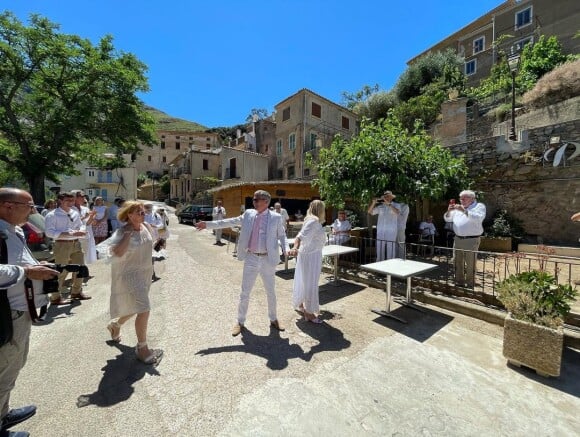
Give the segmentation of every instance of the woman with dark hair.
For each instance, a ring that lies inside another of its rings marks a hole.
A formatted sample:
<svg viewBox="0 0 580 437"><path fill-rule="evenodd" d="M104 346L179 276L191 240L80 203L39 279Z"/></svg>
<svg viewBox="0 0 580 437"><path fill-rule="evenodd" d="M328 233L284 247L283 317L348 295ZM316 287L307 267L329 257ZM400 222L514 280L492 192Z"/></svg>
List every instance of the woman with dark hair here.
<svg viewBox="0 0 580 437"><path fill-rule="evenodd" d="M111 321L107 327L114 342L121 342L121 326L136 314L135 329L138 342L135 350L136 358L146 364L156 364L159 360L164 351L149 348L147 342L147 332L150 309L149 294L153 269L151 261L153 240L150 226L144 222L145 210L142 202L135 201L127 201L120 209L117 217L120 222L126 223L116 231L110 239L106 240L112 267L112 274L110 308Z"/></svg>
<svg viewBox="0 0 580 437"><path fill-rule="evenodd" d="M318 285L322 264L322 249L326 242L326 235L322 224L325 220L325 203L319 200L314 200L310 204L301 229L294 242L294 247L290 252L291 256L297 256L297 262L295 272L293 292L293 305L297 310L302 312L306 320L313 323L323 323L318 317L319 309L319 289Z"/></svg>

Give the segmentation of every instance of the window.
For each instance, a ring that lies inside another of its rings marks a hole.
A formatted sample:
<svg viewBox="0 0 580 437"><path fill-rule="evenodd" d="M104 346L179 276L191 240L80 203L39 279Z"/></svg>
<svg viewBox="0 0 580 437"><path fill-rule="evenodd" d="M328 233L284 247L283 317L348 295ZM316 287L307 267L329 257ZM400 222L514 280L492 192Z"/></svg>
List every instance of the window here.
<svg viewBox="0 0 580 437"><path fill-rule="evenodd" d="M312 116L319 118L321 118L321 107L319 104L312 102L312 106L311 110Z"/></svg>
<svg viewBox="0 0 580 437"><path fill-rule="evenodd" d="M161 138L164 139L165 137L165 135L161 135Z"/></svg>
<svg viewBox="0 0 580 437"><path fill-rule="evenodd" d="M348 130L350 129L350 121L348 117L342 116L342 128Z"/></svg>
<svg viewBox="0 0 580 437"><path fill-rule="evenodd" d="M528 25L531 24L532 20L532 6L529 7L516 13L515 18L515 28L516 30Z"/></svg>
<svg viewBox="0 0 580 437"><path fill-rule="evenodd" d="M204 170L208 170L209 168L208 160L207 159L203 159L203 165L202 163L203 169Z"/></svg>
<svg viewBox="0 0 580 437"><path fill-rule="evenodd" d="M294 151L296 147L296 137L294 133L293 133L289 135L288 143L289 147L289 150Z"/></svg>
<svg viewBox="0 0 580 437"><path fill-rule="evenodd" d="M175 146L176 150L180 150L180 142L176 142Z"/></svg>
<svg viewBox="0 0 580 437"><path fill-rule="evenodd" d="M530 43L533 43L533 37L529 37L525 38L516 42L512 47L513 51L516 52L521 52L526 45Z"/></svg>
<svg viewBox="0 0 580 437"><path fill-rule="evenodd" d="M468 75L472 75L476 73L477 66L476 63L476 58L465 63L465 75L470 76Z"/></svg>
<svg viewBox="0 0 580 437"><path fill-rule="evenodd" d="M165 141L161 141L160 145L161 149L165 149Z"/></svg>
<svg viewBox="0 0 580 437"><path fill-rule="evenodd" d="M310 145L309 149L315 149L316 147L317 135L314 133L310 133Z"/></svg>
<svg viewBox="0 0 580 437"><path fill-rule="evenodd" d="M265 147L265 152L268 153L269 149L269 145L266 144Z"/></svg>
<svg viewBox="0 0 580 437"><path fill-rule="evenodd" d="M93 170L89 170L88 172L88 176L90 177L94 177L95 175L95 171Z"/></svg>
<svg viewBox="0 0 580 437"><path fill-rule="evenodd" d="M304 176L310 176L310 170L309 168L305 168L304 171Z"/></svg>
<svg viewBox="0 0 580 437"><path fill-rule="evenodd" d="M162 158L162 162L165 163L166 161L166 156L163 156Z"/></svg>
<svg viewBox="0 0 580 437"><path fill-rule="evenodd" d="M210 138L208 137L206 137L206 141L210 141Z"/></svg>
<svg viewBox="0 0 580 437"><path fill-rule="evenodd" d="M206 149L211 149L211 144L210 143L206 143Z"/></svg>
<svg viewBox="0 0 580 437"><path fill-rule="evenodd" d="M179 140L180 138L180 136L176 136L175 138Z"/></svg>
<svg viewBox="0 0 580 437"><path fill-rule="evenodd" d="M276 143L276 153L278 156L282 155L282 141L280 138Z"/></svg>
<svg viewBox="0 0 580 437"><path fill-rule="evenodd" d="M149 154L148 158L148 162L151 162L152 160L152 158Z"/></svg>
<svg viewBox="0 0 580 437"><path fill-rule="evenodd" d="M286 121L290 119L290 107L288 107L283 110L282 119L282 121Z"/></svg>
<svg viewBox="0 0 580 437"><path fill-rule="evenodd" d="M485 50L485 37L483 36L479 38L478 38L473 41L473 54L476 54Z"/></svg>
<svg viewBox="0 0 580 437"><path fill-rule="evenodd" d="M287 179L291 179L295 177L295 167L293 166L288 166L288 171L287 169L288 175Z"/></svg>
<svg viewBox="0 0 580 437"><path fill-rule="evenodd" d="M193 137L190 136L189 139L191 142L193 139Z"/></svg>
<svg viewBox="0 0 580 437"><path fill-rule="evenodd" d="M283 171L282 169L278 169L277 172L277 179L283 179Z"/></svg>

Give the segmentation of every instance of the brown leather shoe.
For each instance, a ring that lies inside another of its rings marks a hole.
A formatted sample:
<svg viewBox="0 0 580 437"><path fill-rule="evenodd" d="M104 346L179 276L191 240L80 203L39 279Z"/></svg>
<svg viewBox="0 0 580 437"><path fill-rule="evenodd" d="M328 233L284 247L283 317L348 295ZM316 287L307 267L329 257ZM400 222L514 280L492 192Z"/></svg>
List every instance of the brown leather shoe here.
<svg viewBox="0 0 580 437"><path fill-rule="evenodd" d="M240 334L245 325L238 323L233 327L232 332L232 336L234 336L234 337Z"/></svg>
<svg viewBox="0 0 580 437"><path fill-rule="evenodd" d="M53 305L57 306L62 305L69 305L73 302L71 300L67 299L59 298L58 300L50 301L50 304Z"/></svg>
<svg viewBox="0 0 580 437"><path fill-rule="evenodd" d="M286 329L280 325L278 321L279 320L274 320L276 321L271 321L270 326L271 327L279 331L283 331Z"/></svg>
<svg viewBox="0 0 580 437"><path fill-rule="evenodd" d="M92 299L92 297L82 293L78 294L71 294L70 298L74 300L87 300Z"/></svg>

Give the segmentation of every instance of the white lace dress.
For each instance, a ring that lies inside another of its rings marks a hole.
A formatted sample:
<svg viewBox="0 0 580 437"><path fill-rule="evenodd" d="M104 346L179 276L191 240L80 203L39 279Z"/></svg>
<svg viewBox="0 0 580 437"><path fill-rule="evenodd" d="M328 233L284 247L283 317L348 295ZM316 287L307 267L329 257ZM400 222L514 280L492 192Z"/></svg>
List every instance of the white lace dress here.
<svg viewBox="0 0 580 437"><path fill-rule="evenodd" d="M296 309L303 303L306 310L310 313L319 313L319 288L318 286L322 263L322 249L326 242L326 235L322 226L317 219L308 217L297 237L300 239L300 244L294 278L293 293L293 304Z"/></svg>
<svg viewBox="0 0 580 437"><path fill-rule="evenodd" d="M123 256L110 256L110 261L112 266L111 283L110 314L112 319L123 316L146 312L150 310L149 293L153 271L152 260L152 248L153 240L148 230L142 225L139 234L135 233L130 237L129 248ZM123 238L123 229L118 229L107 242L110 247L115 245Z"/></svg>

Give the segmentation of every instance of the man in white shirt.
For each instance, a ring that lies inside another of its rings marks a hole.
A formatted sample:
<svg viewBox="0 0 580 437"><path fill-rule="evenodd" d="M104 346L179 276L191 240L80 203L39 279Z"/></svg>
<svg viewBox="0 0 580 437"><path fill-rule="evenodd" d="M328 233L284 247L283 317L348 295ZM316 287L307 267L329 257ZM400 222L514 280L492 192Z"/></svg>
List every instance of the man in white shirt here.
<svg viewBox="0 0 580 437"><path fill-rule="evenodd" d="M221 200L218 200L215 207L213 208L212 215L212 219L213 221L225 219L226 215L226 211ZM221 245L223 244L221 240L222 233L222 229L215 229L215 234L216 240L215 245Z"/></svg>
<svg viewBox="0 0 580 437"><path fill-rule="evenodd" d="M465 190L460 193L460 204L450 202L448 210L444 215L445 222L452 223L455 235L454 242L454 250L455 278L458 285L473 288L474 282L476 255L480 242L480 237L483 233L483 221L486 215L486 208L484 204L476 201L476 196L474 192L470 190Z"/></svg>
<svg viewBox="0 0 580 437"><path fill-rule="evenodd" d="M14 188L0 188L0 251L2 259L6 255L5 263L0 264L0 288L3 294L1 302L12 321L12 335L10 341L0 347L0 436L16 435L29 436L27 432L11 433L7 431L11 427L33 416L36 412L36 407L32 405L9 410L10 394L20 371L26 362L28 353L32 319L37 317L36 308L48 304L47 298L43 291L43 280L55 278L60 273L46 265L40 265L26 245L24 234L19 225L25 222L35 206L32 196L26 191ZM33 299L28 299L26 290L32 290Z"/></svg>
<svg viewBox="0 0 580 437"><path fill-rule="evenodd" d="M78 212L73 207L75 200L75 196L69 192L62 192L58 194L59 206L58 208L48 213L45 219L45 232L48 237L54 239L53 253L55 258L55 263L62 265L71 264L84 265L84 253L81 244L80 239L86 237L86 230ZM61 305L68 304L71 302L64 299L63 295L68 291L65 286L65 281L68 274L68 270L64 270L59 276L59 293L51 293L51 299L50 301L52 305ZM76 273L72 273L71 299L82 300L91 299L91 297L86 295L82 292L83 278L78 278Z"/></svg>
<svg viewBox="0 0 580 437"><path fill-rule="evenodd" d="M282 208L280 202L276 202L274 206L274 211L281 215L283 219L285 229L288 229L288 226L290 221L289 216L286 209Z"/></svg>
<svg viewBox="0 0 580 437"><path fill-rule="evenodd" d="M423 238L434 236L437 234L436 228L432 221L433 221L433 216L429 215L426 219L426 220L421 222L419 226L419 230L421 231L421 237L425 237Z"/></svg>
<svg viewBox="0 0 580 437"><path fill-rule="evenodd" d="M398 217L400 213L400 204L393 201L396 196L390 191L385 191L383 195L379 198L373 199L367 211L370 215L378 215L377 225L376 246L376 262L394 258L396 253L396 243L398 231Z"/></svg>

